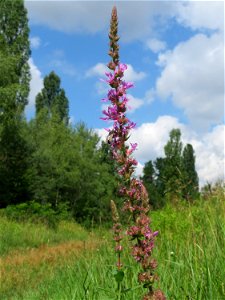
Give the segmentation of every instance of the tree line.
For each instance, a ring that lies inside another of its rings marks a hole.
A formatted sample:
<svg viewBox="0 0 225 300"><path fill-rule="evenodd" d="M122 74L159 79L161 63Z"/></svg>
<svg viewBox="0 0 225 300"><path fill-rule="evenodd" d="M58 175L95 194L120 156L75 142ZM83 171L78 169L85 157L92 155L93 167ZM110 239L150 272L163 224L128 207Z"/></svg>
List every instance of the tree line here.
<svg viewBox="0 0 225 300"><path fill-rule="evenodd" d="M35 100L35 117L28 122L25 117L24 111L28 102L30 75L28 60L31 54L29 42L29 30L27 14L23 0L1 0L0 5L0 208L31 201L35 201L41 204L49 204L56 209L60 204L65 203L74 218L79 221L92 220L99 222L110 219L110 210L109 205L110 199L114 199L119 203L117 180L114 170L114 165L107 142L99 145L100 139L95 132L82 123L72 126L69 122L69 101L61 84L59 76L53 71L44 78L43 88ZM195 169L195 162L194 151L190 143L183 148L180 139L181 133L177 128L170 132L170 138L165 148L165 158L157 158L155 162L149 161L145 166L143 180L149 192L152 206L156 208L165 204L166 200L173 200L180 197L189 200L194 199L198 193L198 178Z"/></svg>
<svg viewBox="0 0 225 300"><path fill-rule="evenodd" d="M144 166L142 179L150 196L150 202L153 207L156 208L162 207L167 201L171 202L175 202L181 199L192 201L198 198L199 194L199 181L195 166L195 157L194 150L191 144L187 144L184 148L181 139L181 133L180 129L174 129L170 131L168 143L164 147L164 157L157 158L154 162L150 160Z"/></svg>

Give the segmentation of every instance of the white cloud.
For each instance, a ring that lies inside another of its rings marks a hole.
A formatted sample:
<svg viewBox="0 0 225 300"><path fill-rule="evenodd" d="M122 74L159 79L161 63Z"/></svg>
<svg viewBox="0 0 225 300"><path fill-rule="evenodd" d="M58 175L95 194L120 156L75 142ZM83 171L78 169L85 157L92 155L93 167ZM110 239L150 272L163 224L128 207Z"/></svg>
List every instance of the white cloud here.
<svg viewBox="0 0 225 300"><path fill-rule="evenodd" d="M37 36L33 36L35 37L31 37L30 40L31 48L36 49L38 49L39 48L41 44L41 39Z"/></svg>
<svg viewBox="0 0 225 300"><path fill-rule="evenodd" d="M210 29L214 30L218 29L224 31L224 1L192 1L190 2L184 2L177 6L177 19L180 23L193 29Z"/></svg>
<svg viewBox="0 0 225 300"><path fill-rule="evenodd" d="M113 5L113 3L109 1L67 1L66 3L62 1L55 1L54 3L51 1L25 1L31 23L32 24L44 24L51 28L68 33L89 33L93 34L100 31L108 30L109 22ZM131 41L136 39L143 40L148 36L154 32L155 16L158 15L157 22L161 22L161 20L171 15L174 10L175 3L157 2L152 1L139 3L130 1L120 1L116 3L118 11L120 32L119 33L123 41Z"/></svg>
<svg viewBox="0 0 225 300"><path fill-rule="evenodd" d="M145 162L151 159L154 159L159 156L163 156L163 148L166 143L168 139L169 133L173 128L181 128L182 132L183 126L176 118L169 116L162 116L157 119L155 123L144 123L140 126L133 130L130 139L132 143L137 142L139 146L136 152L137 157L139 162Z"/></svg>
<svg viewBox="0 0 225 300"><path fill-rule="evenodd" d="M136 166L135 173L134 172L135 176L137 176L139 177L143 175L143 171L144 165L138 162L138 165Z"/></svg>
<svg viewBox="0 0 225 300"><path fill-rule="evenodd" d="M134 1L117 1L117 5L119 20L119 33L123 42L128 41L139 40L146 41L146 38L154 37L155 32L158 32L158 28L166 28L166 22L170 19L175 19L181 24L196 29L222 29L224 16L223 13L224 9L223 2L215 1L144 1L140 2ZM68 33L88 33L93 34L100 31L108 30L110 16L113 3L110 1L31 1L26 0L25 4L28 10L28 13L31 24L44 24L51 28Z"/></svg>
<svg viewBox="0 0 225 300"><path fill-rule="evenodd" d="M144 103L143 99L138 98L133 96L130 94L127 95L127 96L129 100L128 105L128 111L126 112L131 113L132 113L143 105Z"/></svg>
<svg viewBox="0 0 225 300"><path fill-rule="evenodd" d="M172 100L176 106L182 109L194 126L200 129L206 129L211 125L217 124L221 122L224 114L224 63L223 50L224 52L223 39L222 34L215 34L209 37L202 34L198 34L184 42L179 44L172 50L159 55L158 63L163 69L161 75L157 80L156 89L157 94L162 98L167 98L172 97Z"/></svg>
<svg viewBox="0 0 225 300"><path fill-rule="evenodd" d="M87 70L85 76L88 77L97 76L101 77L105 77L105 73L109 71L106 65L107 64L101 63L97 63L96 65Z"/></svg>
<svg viewBox="0 0 225 300"><path fill-rule="evenodd" d="M43 79L40 71L36 65L35 64L32 58L30 58L29 61L30 70L31 74L30 89L30 91L28 99L29 100L28 104L26 108L26 112L34 113L35 107L35 101L36 95L40 92L43 87Z"/></svg>
<svg viewBox="0 0 225 300"><path fill-rule="evenodd" d="M165 50L166 48L166 44L165 42L154 38L155 39L151 39L147 40L146 45L147 43L147 46L152 52L157 53L162 50Z"/></svg>
<svg viewBox="0 0 225 300"><path fill-rule="evenodd" d="M127 64L127 69L124 74L124 78L127 82L128 81L134 82L139 81L145 78L146 77L146 73L145 73L141 71L138 72L134 70L135 69L131 66L133 65Z"/></svg>
<svg viewBox="0 0 225 300"><path fill-rule="evenodd" d="M107 24L109 14L107 12L111 4L102 2L98 4L94 2L68 1L69 2L57 1L52 2L50 1L26 1L25 4L28 10L29 19L32 24L43 24L53 29L68 33L75 32L85 32L94 33L99 31L103 29Z"/></svg>
<svg viewBox="0 0 225 300"><path fill-rule="evenodd" d="M200 141L196 139L192 141L194 147L196 151L196 167L202 184L208 182L214 182L220 179L224 179L225 174L224 171L225 162L224 151L224 147L225 125L219 125L214 127L212 131L204 135Z"/></svg>
<svg viewBox="0 0 225 300"><path fill-rule="evenodd" d="M201 186L208 182L214 182L219 179L224 178L224 166L225 162L224 155L224 134L225 126L221 125L215 126L211 132L199 134L194 131L187 126L181 123L175 118L171 116L160 116L155 122L143 124L132 131L129 142L138 142L138 148L134 155L140 164L137 171L140 176L143 164L150 160L154 160L158 157L164 157L164 147L169 138L169 132L174 128L180 128L182 135L183 146L190 142L194 149L196 157L196 167L199 177ZM104 141L107 135L107 131L103 129L97 129L96 131Z"/></svg>

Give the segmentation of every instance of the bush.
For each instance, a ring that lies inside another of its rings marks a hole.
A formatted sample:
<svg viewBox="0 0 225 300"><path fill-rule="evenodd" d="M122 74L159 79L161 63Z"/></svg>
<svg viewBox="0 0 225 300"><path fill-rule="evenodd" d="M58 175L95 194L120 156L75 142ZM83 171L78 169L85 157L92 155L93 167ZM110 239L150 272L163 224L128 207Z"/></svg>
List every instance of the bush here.
<svg viewBox="0 0 225 300"><path fill-rule="evenodd" d="M19 205L10 205L5 208L1 210L1 214L9 219L14 220L20 222L28 221L45 224L47 226L56 229L59 221L64 220L70 219L70 214L68 211L68 202L60 203L57 207L53 209L52 205L50 203L42 204L34 201L30 201L30 202L18 204Z"/></svg>

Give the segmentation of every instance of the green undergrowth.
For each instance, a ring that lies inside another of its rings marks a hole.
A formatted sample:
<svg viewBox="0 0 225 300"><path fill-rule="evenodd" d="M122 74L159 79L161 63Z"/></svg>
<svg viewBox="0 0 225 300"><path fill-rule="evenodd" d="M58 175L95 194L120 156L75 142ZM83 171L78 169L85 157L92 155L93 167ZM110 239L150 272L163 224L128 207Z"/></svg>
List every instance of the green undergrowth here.
<svg viewBox="0 0 225 300"><path fill-rule="evenodd" d="M20 250L32 248L36 248L44 244L49 245L55 245L66 241L75 240L85 240L88 236L88 232L79 225L74 222L62 221L58 224L57 229L50 228L43 224L38 224L30 222L18 222L10 220L5 217L0 217L0 256L7 255L10 251L15 250Z"/></svg>
<svg viewBox="0 0 225 300"><path fill-rule="evenodd" d="M160 231L156 244L154 255L158 262L159 282L154 286L162 288L168 299L175 300L220 300L225 299L225 270L224 265L225 257L224 253L225 245L225 216L224 196L220 194L205 201L200 201L190 205L183 203L176 206L167 206L163 210L151 212L152 228ZM67 258L65 257L63 262L53 266L49 263L45 263L35 269L27 268L25 272L31 272L28 277L29 285L14 285L13 289L5 290L2 296L2 300L11 299L15 300L20 299L31 300L35 299L70 300L108 300L117 299L136 300L141 299L144 292L137 282L138 267L129 254L129 248L123 252L122 260L124 265L125 276L120 297L116 292L116 284L113 276L116 260L111 233L103 228L94 230L95 239L101 238L101 243L97 243L95 248L90 251L86 250L80 252L78 256ZM87 232L78 227L81 235L76 237L84 240L87 236ZM19 225L15 223L7 228L9 237L13 227ZM31 232L36 227L24 224L30 228ZM73 236L67 232L67 237ZM44 227L42 231L48 231Z"/></svg>

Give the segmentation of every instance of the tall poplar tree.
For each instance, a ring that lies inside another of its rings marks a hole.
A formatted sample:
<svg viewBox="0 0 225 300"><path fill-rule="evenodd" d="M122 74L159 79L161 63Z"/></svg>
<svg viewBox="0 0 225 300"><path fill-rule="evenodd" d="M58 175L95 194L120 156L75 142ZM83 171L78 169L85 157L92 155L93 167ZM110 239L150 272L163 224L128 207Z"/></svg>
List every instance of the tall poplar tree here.
<svg viewBox="0 0 225 300"><path fill-rule="evenodd" d="M1 0L0 3L0 208L8 204L20 202L22 199L25 200L26 188L25 178L26 162L26 144L22 136L21 130L23 125L22 120L24 109L28 101L30 75L28 61L30 53L29 42L29 33L27 13L22 0Z"/></svg>
<svg viewBox="0 0 225 300"><path fill-rule="evenodd" d="M153 164L151 160L145 164L143 171L143 175L141 178L148 192L149 196L149 202L154 209L162 207L164 204L164 198L162 192L160 195L160 191L159 180L157 180L156 175L156 171Z"/></svg>
<svg viewBox="0 0 225 300"><path fill-rule="evenodd" d="M193 200L197 198L198 197L199 189L199 182L198 175L195 168L195 159L194 150L191 144L187 144L184 148L182 156L182 164L183 186L183 197L187 200Z"/></svg>
<svg viewBox="0 0 225 300"><path fill-rule="evenodd" d="M44 86L42 90L36 97L36 115L38 115L42 112L47 117L45 118L49 119L53 116L54 116L58 117L59 121L63 122L67 125L68 125L69 117L69 105L68 98L66 97L64 89L61 88L60 85L61 82L59 76L57 75L52 71L48 76L45 76L44 81Z"/></svg>
<svg viewBox="0 0 225 300"><path fill-rule="evenodd" d="M29 87L30 75L28 61L30 55L29 38L29 32L27 12L24 6L23 0L1 0L0 3L0 107L2 113L22 113L27 103L27 99L29 92Z"/></svg>
<svg viewBox="0 0 225 300"><path fill-rule="evenodd" d="M169 140L165 146L164 148L165 156L165 166L164 173L166 185L166 193L167 195L170 200L175 200L181 196L182 180L181 181L182 175L182 148L183 148L181 140L181 133L180 129L172 129L169 135Z"/></svg>

